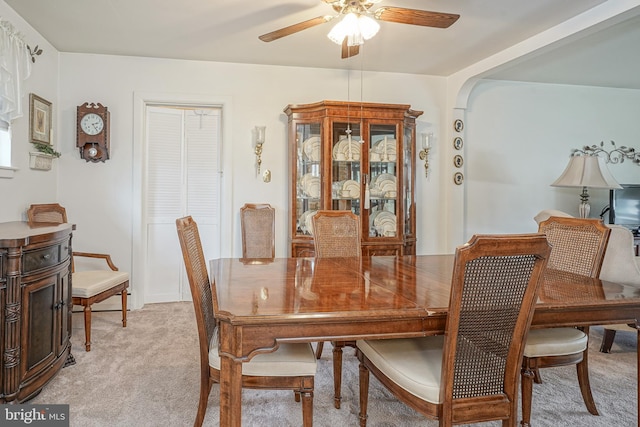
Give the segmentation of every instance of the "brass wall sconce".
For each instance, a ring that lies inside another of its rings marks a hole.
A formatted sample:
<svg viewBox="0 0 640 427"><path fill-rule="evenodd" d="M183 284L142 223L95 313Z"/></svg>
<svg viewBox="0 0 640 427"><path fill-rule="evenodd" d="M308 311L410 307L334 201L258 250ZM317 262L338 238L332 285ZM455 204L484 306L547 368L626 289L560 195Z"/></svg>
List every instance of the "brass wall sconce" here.
<svg viewBox="0 0 640 427"><path fill-rule="evenodd" d="M428 177L429 163L429 154L431 147L431 138L433 137L433 133L421 133L420 137L421 141L422 148L419 152L419 158L424 161L425 173L425 177Z"/></svg>
<svg viewBox="0 0 640 427"><path fill-rule="evenodd" d="M262 147L265 141L265 136L266 126L255 126L255 151L257 166L257 174L260 175L261 164L262 162L261 157L262 151Z"/></svg>

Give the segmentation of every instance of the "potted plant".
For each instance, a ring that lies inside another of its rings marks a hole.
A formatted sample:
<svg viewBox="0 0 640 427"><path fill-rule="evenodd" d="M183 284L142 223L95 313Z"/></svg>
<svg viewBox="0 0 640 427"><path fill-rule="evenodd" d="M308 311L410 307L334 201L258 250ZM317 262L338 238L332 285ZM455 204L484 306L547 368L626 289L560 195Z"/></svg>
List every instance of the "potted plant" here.
<svg viewBox="0 0 640 427"><path fill-rule="evenodd" d="M33 144L37 152L30 152L30 168L38 170L50 170L52 166L52 160L61 156L61 153L56 151L51 145L47 144L37 143L33 143Z"/></svg>

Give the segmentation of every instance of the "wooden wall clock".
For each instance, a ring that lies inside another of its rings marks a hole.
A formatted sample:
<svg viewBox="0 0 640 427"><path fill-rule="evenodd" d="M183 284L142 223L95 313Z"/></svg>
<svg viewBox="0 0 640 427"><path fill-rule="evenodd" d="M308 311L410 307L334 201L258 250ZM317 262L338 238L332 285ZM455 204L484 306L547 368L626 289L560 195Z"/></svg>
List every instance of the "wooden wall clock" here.
<svg viewBox="0 0 640 427"><path fill-rule="evenodd" d="M109 144L110 132L109 128L110 122L110 114L107 108L99 103L87 103L77 107L77 122L76 143L80 152L80 156L88 162L103 162L109 158Z"/></svg>

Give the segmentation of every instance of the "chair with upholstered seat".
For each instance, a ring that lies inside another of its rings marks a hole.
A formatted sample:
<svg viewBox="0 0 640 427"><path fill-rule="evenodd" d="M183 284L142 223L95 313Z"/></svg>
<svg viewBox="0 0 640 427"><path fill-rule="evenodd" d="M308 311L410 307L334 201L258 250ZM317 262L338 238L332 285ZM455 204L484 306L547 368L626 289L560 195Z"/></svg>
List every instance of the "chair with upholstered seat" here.
<svg viewBox="0 0 640 427"><path fill-rule="evenodd" d="M640 257L636 256L634 249L634 237L632 233L628 228L619 225L607 224L611 231L599 276L600 279L626 285L631 285L635 287L640 286ZM612 325L605 325L600 351L606 353L610 352L617 331L631 332L637 335L636 325L618 324ZM546 209L539 212L534 218L538 224L551 216L572 217L572 216L564 212L556 210Z"/></svg>
<svg viewBox="0 0 640 427"><path fill-rule="evenodd" d="M72 304L84 306L85 351L91 351L91 337L92 305L103 301L120 293L122 305L122 323L125 328L128 321L126 315L127 307L127 289L129 285L129 274L118 270L114 264L109 254L81 252L72 252L74 259L79 257L104 260L109 269L94 269L83 271L76 271L76 262L72 262ZM26 213L30 223L67 223L66 209L57 203L52 204L32 204Z"/></svg>
<svg viewBox="0 0 640 427"><path fill-rule="evenodd" d="M550 248L544 236L540 234L510 235L476 235L466 244L456 249L445 334L428 337L357 341L357 354L360 361L360 426L366 427L369 383L370 372L402 402L426 416L438 419L440 427L502 419L502 425L515 427L517 422L518 382L524 343L533 315L538 290Z"/></svg>
<svg viewBox="0 0 640 427"><path fill-rule="evenodd" d="M221 338L216 318L217 306L216 281L210 282L200 238L196 222L189 216L175 220L187 275L192 295L198 331L200 360L200 390L198 410L194 426L201 426L205 416L209 396L213 383L219 383L221 362L218 350L218 343ZM307 343L281 343L275 352L256 355L249 361L242 364L242 386L246 388L273 389L289 389L295 392L296 402L302 398L303 426L312 427L314 378L316 370L316 359L311 345Z"/></svg>
<svg viewBox="0 0 640 427"><path fill-rule="evenodd" d="M522 403L523 425L530 425L533 381L540 383L541 379L538 370L542 368L571 365L576 364L579 385L585 405L591 414L599 415L591 392L588 369L588 327L577 328L565 327L557 328L534 329L530 332L524 351L522 371ZM548 268L591 277L598 277L611 230L598 219L590 219L553 216L539 223L538 231L545 234L552 247Z"/></svg>
<svg viewBox="0 0 640 427"><path fill-rule="evenodd" d="M332 258L361 257L361 234L359 217L350 211L338 210L319 210L312 218L315 254L316 258ZM355 341L338 341L332 342L333 348L334 394L334 407L340 409L341 397L342 349L346 346L355 347ZM318 342L316 350L316 357L320 359L323 349L323 342Z"/></svg>
<svg viewBox="0 0 640 427"><path fill-rule="evenodd" d="M275 258L275 210L268 204L245 204L240 210L242 237L242 254L243 258Z"/></svg>

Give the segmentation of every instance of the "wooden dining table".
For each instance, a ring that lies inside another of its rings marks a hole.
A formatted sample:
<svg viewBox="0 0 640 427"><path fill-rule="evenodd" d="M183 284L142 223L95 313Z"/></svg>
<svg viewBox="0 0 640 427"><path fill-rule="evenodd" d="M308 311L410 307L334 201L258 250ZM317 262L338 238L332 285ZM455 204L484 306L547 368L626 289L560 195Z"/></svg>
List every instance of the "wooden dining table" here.
<svg viewBox="0 0 640 427"><path fill-rule="evenodd" d="M220 329L221 376L220 381L220 426L241 427L241 387L242 364L257 354L274 351L278 343L292 342L346 341L358 339L413 337L441 334L445 329L454 259L454 255L427 255L423 256L381 256L357 258L334 258L217 259L210 262L211 276L217 292L214 303ZM640 287L613 283L548 268L545 272L531 327L583 326L622 323L635 324L640 315ZM640 356L637 356L638 379L640 383Z"/></svg>

